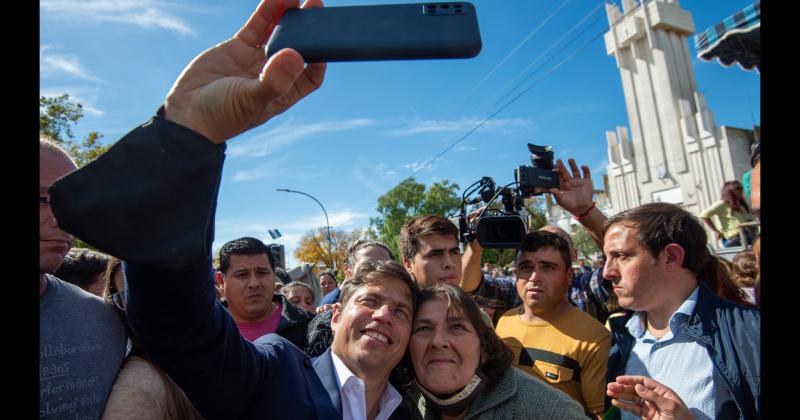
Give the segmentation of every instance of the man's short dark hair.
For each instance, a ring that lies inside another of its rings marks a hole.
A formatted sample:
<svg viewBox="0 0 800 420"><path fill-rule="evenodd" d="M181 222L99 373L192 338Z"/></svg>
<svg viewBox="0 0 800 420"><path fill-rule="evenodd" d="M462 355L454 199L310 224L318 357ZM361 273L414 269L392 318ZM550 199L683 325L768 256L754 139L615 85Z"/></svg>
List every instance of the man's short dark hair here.
<svg viewBox="0 0 800 420"><path fill-rule="evenodd" d="M259 240L251 237L242 237L228 242L223 245L219 252L219 262L220 272L225 273L230 266L230 255L244 255L249 256L262 254L266 254L269 260L270 268L274 269L275 265L274 257L269 247Z"/></svg>
<svg viewBox="0 0 800 420"><path fill-rule="evenodd" d="M517 251L515 265L519 258L521 252L535 252L544 248L552 248L559 252L565 265L565 270L570 268L572 264L570 248L569 244L565 239L554 233L546 231L537 231L526 234L523 243Z"/></svg>
<svg viewBox="0 0 800 420"><path fill-rule="evenodd" d="M351 297L358 290L370 284L380 283L387 277L396 278L404 282L409 289L411 298L411 305L410 309L412 317L419 292L419 288L415 281L411 278L408 272L402 264L396 261L390 260L378 260L374 261L366 261L360 265L358 269L349 280L340 286L341 291L339 301L344 308L347 305Z"/></svg>
<svg viewBox="0 0 800 420"><path fill-rule="evenodd" d="M452 236L458 242L458 236L459 232L457 226L447 218L435 215L428 215L414 218L405 224L402 228L398 240L398 244L404 258L408 260L412 260L418 251L420 238L432 235Z"/></svg>
<svg viewBox="0 0 800 420"><path fill-rule="evenodd" d="M390 259L395 260L393 253L387 245L381 242L367 238L359 238L349 244L346 253L346 257L348 265L351 269L355 267L356 261L355 255L359 250L371 247L378 247L384 249L389 255ZM333 276L334 280L337 277Z"/></svg>
<svg viewBox="0 0 800 420"><path fill-rule="evenodd" d="M751 167L755 167L756 163L760 162L760 140L757 140L751 147L751 158L750 163Z"/></svg>
<svg viewBox="0 0 800 420"><path fill-rule="evenodd" d="M649 203L619 213L606 220L604 228L606 233L611 226L619 224L635 230L635 240L650 252L652 258L657 258L663 249L672 242L679 245L684 249L685 254L682 266L695 274L700 274L711 258L707 248L707 235L705 230L698 220L688 212L673 204L665 203Z"/></svg>
<svg viewBox="0 0 800 420"><path fill-rule="evenodd" d="M110 257L105 254L88 249L82 248L72 248L65 257L61 265L54 275L60 279L76 285L84 289L88 288L98 280L98 276L105 273Z"/></svg>

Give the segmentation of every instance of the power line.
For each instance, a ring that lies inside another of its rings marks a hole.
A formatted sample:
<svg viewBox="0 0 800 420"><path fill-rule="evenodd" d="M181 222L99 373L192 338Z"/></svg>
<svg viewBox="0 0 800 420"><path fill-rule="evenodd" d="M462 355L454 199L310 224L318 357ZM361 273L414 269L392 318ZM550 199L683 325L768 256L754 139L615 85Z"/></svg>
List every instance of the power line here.
<svg viewBox="0 0 800 420"><path fill-rule="evenodd" d="M643 0L637 5L614 22L607 28L593 37L588 41L557 64L546 73L506 103L482 120L465 134L459 138L434 157L426 162L407 177L409 178L413 177L427 167L436 160L468 137L489 121L547 78L564 64L571 60L595 41L605 34L607 30L612 30L615 25L627 17L652 0ZM357 213L365 210L373 204L369 204L356 212ZM345 222L349 221L348 218Z"/></svg>
<svg viewBox="0 0 800 420"><path fill-rule="evenodd" d="M566 0L558 7L535 28L504 58L488 73L475 85L467 92L461 100L462 102L476 89L481 85L511 57L518 50L534 35L567 4L572 0Z"/></svg>
<svg viewBox="0 0 800 420"><path fill-rule="evenodd" d="M598 6L586 15L575 25L571 29L565 33L546 50L530 63L494 94L493 96L484 106L495 99L496 97L510 85L554 48L565 38L587 20L591 16L597 12L605 4L605 0L603 0ZM521 85L523 84L534 74L552 59L557 56L596 24L603 16L601 15L574 37L559 50L553 54L526 78L502 97L495 102L495 106L506 98Z"/></svg>

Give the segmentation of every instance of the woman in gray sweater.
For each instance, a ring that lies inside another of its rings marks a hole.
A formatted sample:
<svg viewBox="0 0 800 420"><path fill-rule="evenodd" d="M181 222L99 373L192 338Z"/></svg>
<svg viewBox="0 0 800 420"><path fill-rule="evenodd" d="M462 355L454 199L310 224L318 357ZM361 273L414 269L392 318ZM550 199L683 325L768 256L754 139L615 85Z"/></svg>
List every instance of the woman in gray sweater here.
<svg viewBox="0 0 800 420"><path fill-rule="evenodd" d="M566 395L535 378L512 367L512 352L482 319L477 304L458 287L443 283L422 290L412 328L409 350L415 379L406 391L410 400L416 404L414 413L422 419L586 419L582 407Z"/></svg>

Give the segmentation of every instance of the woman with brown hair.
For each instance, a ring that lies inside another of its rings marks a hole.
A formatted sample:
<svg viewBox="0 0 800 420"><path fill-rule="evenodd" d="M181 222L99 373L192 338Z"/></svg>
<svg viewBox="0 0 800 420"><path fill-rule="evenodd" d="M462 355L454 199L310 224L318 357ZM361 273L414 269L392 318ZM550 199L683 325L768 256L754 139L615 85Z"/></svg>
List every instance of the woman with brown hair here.
<svg viewBox="0 0 800 420"><path fill-rule="evenodd" d="M566 395L535 378L511 366L513 353L482 319L478 305L460 288L444 283L421 290L408 349L415 379L407 389L409 400L416 404L416 410L410 410L422 419L516 419L520 418L531 419L585 419L582 407Z"/></svg>
<svg viewBox="0 0 800 420"><path fill-rule="evenodd" d="M739 181L728 181L724 183L721 192L721 199L714 203L700 214L700 217L708 228L716 235L717 241L721 241L724 247L741 246L741 241L739 231L739 223L755 220L755 216L751 212L743 196L743 187ZM749 242L752 242L751 232L748 232ZM713 218L716 216L718 224L714 223Z"/></svg>

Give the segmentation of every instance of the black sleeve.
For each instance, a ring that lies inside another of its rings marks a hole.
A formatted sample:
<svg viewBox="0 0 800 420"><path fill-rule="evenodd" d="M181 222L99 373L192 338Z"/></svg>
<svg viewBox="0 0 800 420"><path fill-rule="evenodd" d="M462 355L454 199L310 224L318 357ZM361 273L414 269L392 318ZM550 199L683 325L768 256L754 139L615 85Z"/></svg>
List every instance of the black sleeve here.
<svg viewBox="0 0 800 420"><path fill-rule="evenodd" d="M214 231L214 217L225 149L225 145L216 145L202 135L156 115L151 120L131 131L93 162L56 182L50 189L52 208L60 227L98 249L128 262L166 269L177 269L202 262L210 256Z"/></svg>

